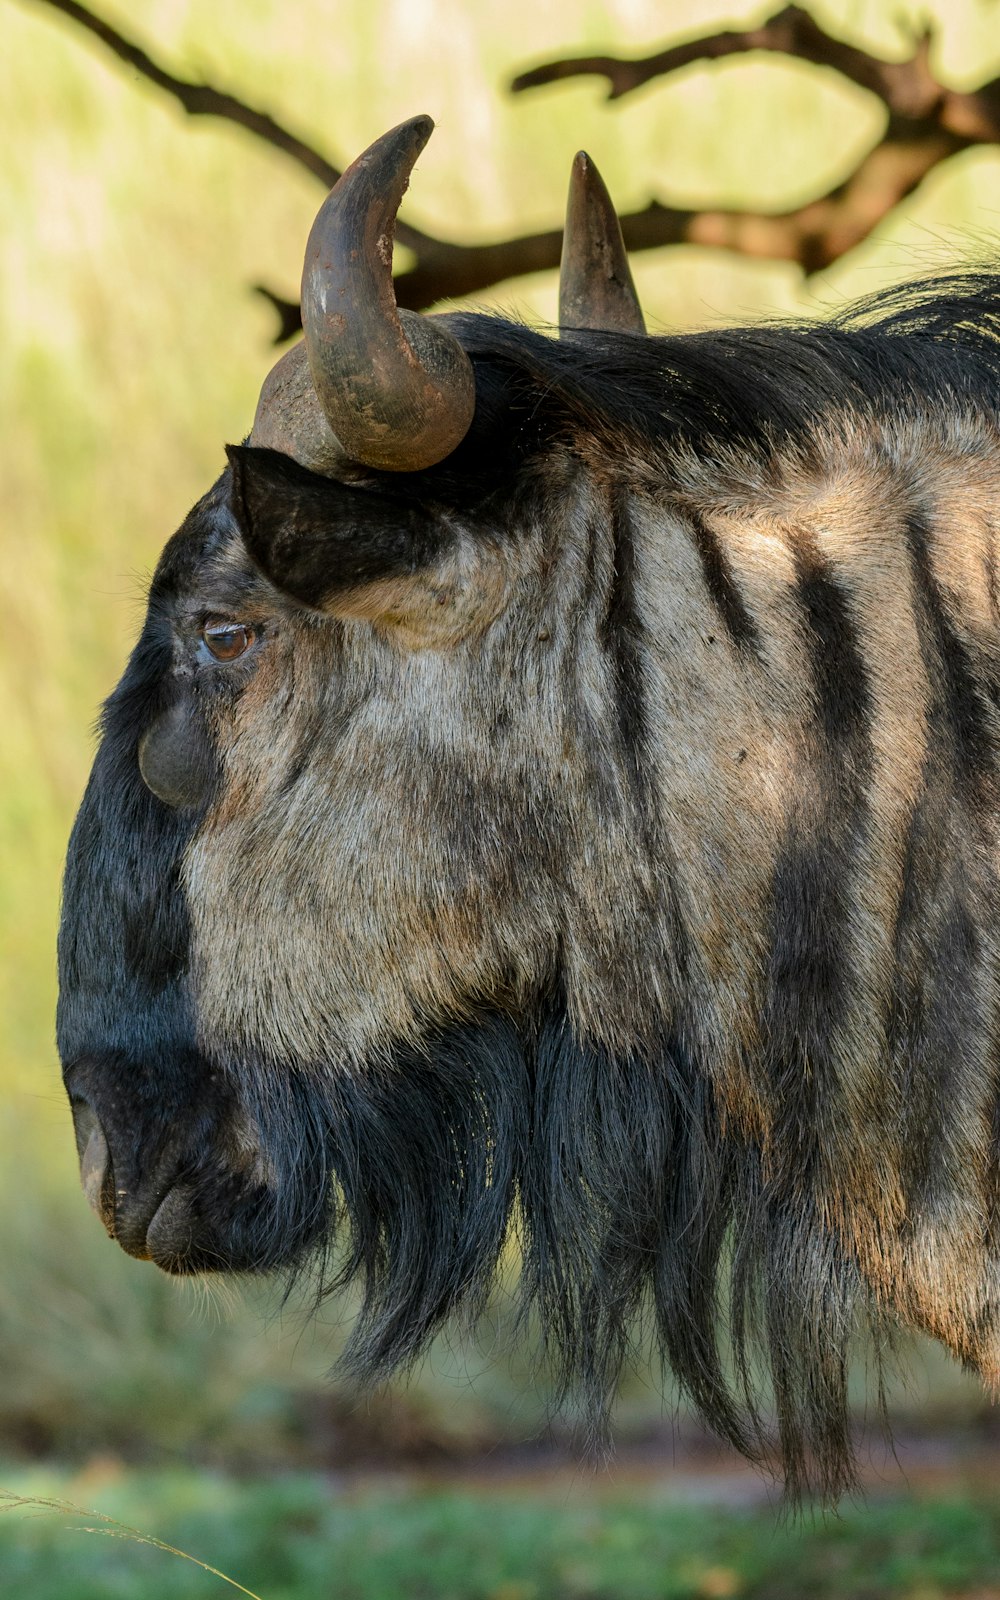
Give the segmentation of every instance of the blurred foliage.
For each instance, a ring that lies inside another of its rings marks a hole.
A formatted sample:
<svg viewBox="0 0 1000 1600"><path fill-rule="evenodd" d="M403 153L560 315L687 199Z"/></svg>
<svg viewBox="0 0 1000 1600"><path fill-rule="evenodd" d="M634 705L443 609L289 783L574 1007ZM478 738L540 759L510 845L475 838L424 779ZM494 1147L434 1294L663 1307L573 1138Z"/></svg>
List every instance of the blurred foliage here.
<svg viewBox="0 0 1000 1600"><path fill-rule="evenodd" d="M164 540L222 466L221 443L245 435L270 352L271 312L246 286L262 279L293 294L318 191L305 175L231 126L188 122L171 102L123 72L65 22L15 0L0 0L4 47L0 55L0 525L7 596L0 633L0 1008L0 1200L4 1217L0 1295L0 1424L13 1448L84 1452L103 1441L136 1457L269 1462L336 1454L350 1403L312 1400L340 1334L304 1334L297 1311L267 1321L265 1292L222 1291L234 1304L217 1317L186 1288L128 1260L104 1238L78 1193L73 1146L53 1049L54 948L61 854L91 757L94 709L117 677L141 614L143 586ZM203 74L283 116L343 161L400 118L427 109L439 123L407 200L414 222L468 241L559 222L572 152L587 145L623 209L656 195L677 205L790 206L850 168L880 127L876 103L827 72L766 58L702 65L608 107L598 83L579 80L512 101L503 91L514 72L557 51L640 51L662 42L666 16L677 32L759 19L763 7L704 0L667 8L648 0L509 0L501 7L472 7L464 0L119 0L105 9L183 71ZM797 270L689 248L639 257L635 274L654 329L812 310L909 275L992 254L1000 204L1000 152L983 149L942 167L864 249L805 287ZM532 1432L544 1414L544 1389L526 1387L527 1369L494 1353L487 1331L478 1345L441 1345L411 1401L388 1400L390 1427L473 1439ZM962 84L1000 70L999 14L990 0L829 0L817 13L871 48L905 55L904 24L937 17L936 70ZM500 286L482 301L543 322L555 314L555 280L549 277ZM624 1415L659 1415L659 1387L639 1377ZM981 1401L956 1378L940 1392L969 1411ZM311 1445L324 1403L332 1407L328 1443Z"/></svg>
<svg viewBox="0 0 1000 1600"><path fill-rule="evenodd" d="M24 1495L65 1496L86 1505L99 1496L103 1515L109 1515L216 1567L265 1600L473 1600L859 1600L891 1595L899 1600L995 1600L1000 1569L1000 1510L993 1495L917 1496L910 1502L875 1502L808 1525L776 1525L772 1508L665 1503L644 1483L602 1494L586 1483L548 1485L483 1481L464 1493L420 1483L343 1486L299 1476L253 1486L198 1474L116 1474L114 1463L104 1461L69 1483L44 1470L16 1479ZM184 1600L235 1593L197 1566L150 1546L118 1541L88 1514L60 1516L10 1508L0 1518L0 1565L12 1594L38 1600L99 1600L155 1594L158 1600Z"/></svg>

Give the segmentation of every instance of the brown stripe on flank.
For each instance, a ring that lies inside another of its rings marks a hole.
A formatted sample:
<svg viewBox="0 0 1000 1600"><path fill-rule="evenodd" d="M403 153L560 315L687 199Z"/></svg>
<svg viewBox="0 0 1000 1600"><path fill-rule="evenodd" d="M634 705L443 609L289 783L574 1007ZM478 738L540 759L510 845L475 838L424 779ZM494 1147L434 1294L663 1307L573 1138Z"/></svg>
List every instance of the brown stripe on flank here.
<svg viewBox="0 0 1000 1600"><path fill-rule="evenodd" d="M991 529L987 529L984 543L983 560L986 591L992 618L995 623L1000 623L1000 584L998 578L996 551Z"/></svg>
<svg viewBox="0 0 1000 1600"><path fill-rule="evenodd" d="M695 513L689 520L705 583L721 619L733 643L739 649L757 652L759 646L759 636L756 623L749 611L734 577L727 557L715 533L704 516Z"/></svg>
<svg viewBox="0 0 1000 1600"><path fill-rule="evenodd" d="M870 724L873 707L868 672L859 636L846 593L808 530L796 530L795 559L800 601L808 624L807 632L817 704L826 738L832 751L843 751L850 745L851 768L844 774L856 800L861 779L870 775L872 759Z"/></svg>
<svg viewBox="0 0 1000 1600"><path fill-rule="evenodd" d="M870 1146L873 1126L862 1126L860 1092L846 1068L852 1052L844 1046L854 1030L863 951L858 949L855 913L859 859L868 824L868 786L874 762L871 728L873 699L861 636L844 588L809 527L795 526L789 533L818 723L812 753L814 779L804 790L776 863L772 892L771 955L763 1036L770 1041L778 1157L795 1165L781 1174L829 1208L842 1194L870 1198L879 1153ZM846 1161L829 1137L838 1127L846 1136Z"/></svg>
<svg viewBox="0 0 1000 1600"><path fill-rule="evenodd" d="M997 798L995 717L979 690L968 647L954 626L933 569L930 524L925 514L915 510L906 521L906 537L914 575L914 586L924 611L926 626L920 633L927 674L937 691L937 719L951 730L955 769L968 794L979 806L994 805Z"/></svg>
<svg viewBox="0 0 1000 1600"><path fill-rule="evenodd" d="M599 627L599 640L607 654L613 671L619 740L630 777L640 783L644 783L645 767L643 755L648 739L648 720L640 644L642 625L637 611L635 591L635 538L630 519L627 496L620 492L614 496L611 509L613 569L606 610Z"/></svg>

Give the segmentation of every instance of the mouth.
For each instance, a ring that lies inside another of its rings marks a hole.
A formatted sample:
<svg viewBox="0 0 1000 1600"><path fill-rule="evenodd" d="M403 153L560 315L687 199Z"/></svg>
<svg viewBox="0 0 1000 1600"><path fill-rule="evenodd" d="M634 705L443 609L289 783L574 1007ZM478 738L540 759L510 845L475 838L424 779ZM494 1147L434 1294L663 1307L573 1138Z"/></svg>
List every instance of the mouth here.
<svg viewBox="0 0 1000 1600"><path fill-rule="evenodd" d="M332 1212L329 1170L318 1143L312 1161L303 1157L304 1142L300 1134L281 1164L263 1144L234 1146L231 1117L221 1122L217 1114L174 1114L155 1134L143 1125L142 1112L126 1115L114 1099L93 1097L78 1078L69 1092L84 1195L110 1238L135 1260L148 1261L173 1276L212 1273L258 1274L297 1268L329 1235Z"/></svg>
<svg viewBox="0 0 1000 1600"><path fill-rule="evenodd" d="M107 1135L90 1103L75 1099L72 1108L80 1166L81 1182L86 1198L108 1234L135 1260L149 1260L168 1273L180 1274L207 1270L206 1252L198 1249L191 1189L177 1177L175 1170L156 1175L134 1188L117 1183Z"/></svg>

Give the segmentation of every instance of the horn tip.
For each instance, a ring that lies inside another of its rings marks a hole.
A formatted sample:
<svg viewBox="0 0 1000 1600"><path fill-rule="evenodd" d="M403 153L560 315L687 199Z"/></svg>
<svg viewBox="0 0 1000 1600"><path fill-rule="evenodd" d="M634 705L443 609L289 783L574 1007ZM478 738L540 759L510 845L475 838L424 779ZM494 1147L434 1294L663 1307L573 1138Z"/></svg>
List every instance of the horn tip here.
<svg viewBox="0 0 1000 1600"><path fill-rule="evenodd" d="M579 197L579 203L588 207L596 207L605 211L613 211L614 207L599 168L587 151L579 150L574 158L571 170L570 191Z"/></svg>
<svg viewBox="0 0 1000 1600"><path fill-rule="evenodd" d="M570 189L585 192L590 187L595 169L592 159L586 151L580 150L575 155L572 164L570 178Z"/></svg>
<svg viewBox="0 0 1000 1600"><path fill-rule="evenodd" d="M387 163L394 170L398 167L404 167L406 177L428 142L435 126L433 118L425 113L400 121L366 148L344 175L352 174L358 169L380 168ZM334 188L341 188L343 179Z"/></svg>
<svg viewBox="0 0 1000 1600"><path fill-rule="evenodd" d="M418 114L400 124L394 132L409 134L417 144L419 153L426 145L435 127L434 119L429 114Z"/></svg>

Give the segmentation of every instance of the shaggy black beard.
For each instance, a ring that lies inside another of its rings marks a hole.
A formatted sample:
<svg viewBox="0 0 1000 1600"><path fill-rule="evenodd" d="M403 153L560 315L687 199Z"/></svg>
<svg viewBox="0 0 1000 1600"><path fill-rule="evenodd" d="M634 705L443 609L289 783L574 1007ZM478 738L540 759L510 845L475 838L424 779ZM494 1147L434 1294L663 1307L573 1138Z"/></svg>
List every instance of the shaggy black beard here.
<svg viewBox="0 0 1000 1600"><path fill-rule="evenodd" d="M752 1460L772 1459L775 1443L767 1416L773 1410L788 1495L834 1499L855 1482L847 1394L848 1355L859 1316L883 1339L858 1277L801 1193L783 1193L762 1177L759 1154L720 1128L709 1084L676 1040L642 1060L621 1061L582 1046L555 1010L530 1035L500 1016L448 1032L389 1068L359 1077L297 1074L285 1115L292 1142L279 1164L299 1202L269 1209L273 1230L259 1258L273 1263L320 1250L321 1296L359 1282L363 1302L341 1365L354 1379L375 1384L413 1361L452 1312L476 1318L485 1308L512 1230L521 1250L517 1328L536 1318L561 1399L582 1402L593 1442L603 1440L620 1377L651 1341L708 1424ZM302 1203L302 1171L314 1200ZM262 1125L275 1129L273 1102Z"/></svg>

